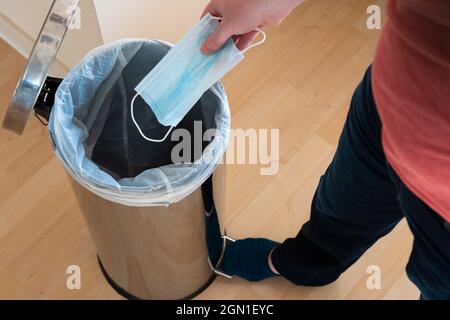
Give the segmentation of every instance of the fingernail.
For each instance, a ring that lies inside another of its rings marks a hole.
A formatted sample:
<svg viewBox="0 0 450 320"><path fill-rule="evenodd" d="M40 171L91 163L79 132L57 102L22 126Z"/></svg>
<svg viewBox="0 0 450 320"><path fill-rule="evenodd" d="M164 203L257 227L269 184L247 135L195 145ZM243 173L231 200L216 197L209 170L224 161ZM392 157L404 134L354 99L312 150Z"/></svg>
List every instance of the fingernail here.
<svg viewBox="0 0 450 320"><path fill-rule="evenodd" d="M206 44L208 43L204 43L201 48L201 52L204 54L206 54L210 53L210 49L208 45Z"/></svg>

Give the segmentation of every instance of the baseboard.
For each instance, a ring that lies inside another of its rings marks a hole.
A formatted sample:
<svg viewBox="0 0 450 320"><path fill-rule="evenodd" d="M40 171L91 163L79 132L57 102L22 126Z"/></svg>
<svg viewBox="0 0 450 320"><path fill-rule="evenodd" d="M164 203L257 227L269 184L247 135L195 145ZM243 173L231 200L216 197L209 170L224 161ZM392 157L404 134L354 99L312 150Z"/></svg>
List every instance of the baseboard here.
<svg viewBox="0 0 450 320"><path fill-rule="evenodd" d="M23 56L28 59L34 44L35 40L33 39L20 28L13 22L0 12L0 34L1 38L5 41L18 52ZM64 77L70 69L63 63L60 60L56 59L53 64L50 74L57 77Z"/></svg>

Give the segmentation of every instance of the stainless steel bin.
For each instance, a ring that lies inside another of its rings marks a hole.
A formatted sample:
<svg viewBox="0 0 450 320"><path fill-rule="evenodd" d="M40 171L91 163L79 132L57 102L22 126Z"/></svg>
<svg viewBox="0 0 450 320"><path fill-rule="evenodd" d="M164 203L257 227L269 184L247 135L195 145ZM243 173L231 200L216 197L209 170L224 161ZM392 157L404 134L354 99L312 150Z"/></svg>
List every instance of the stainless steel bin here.
<svg viewBox="0 0 450 320"><path fill-rule="evenodd" d="M149 206L125 205L88 188L81 181L76 171L63 161L71 184L97 248L100 266L107 280L119 293L128 298L157 299L180 299L191 298L206 288L214 280L216 268L220 262L225 246L219 223L218 212L225 212L225 165L220 165L213 174L206 179L202 185L175 203ZM48 77L48 73L60 46L74 11L67 10L78 4L78 0L55 0L31 54L26 68L10 104L2 126L19 134L23 131L30 113L34 112L38 117L48 119L50 115L60 83L59 79ZM162 58L161 52L169 49L167 44L160 42L154 43L157 54L156 60ZM203 108L215 108L212 102L197 105L197 112ZM104 163L97 163L100 170L115 171ZM107 154L104 159L114 160L114 156ZM91 160L95 163L94 151L91 150ZM162 155L171 150L158 149ZM217 83L216 89L221 90L224 96L223 88ZM59 142L52 139L55 149ZM162 164L154 163L149 165L156 167Z"/></svg>

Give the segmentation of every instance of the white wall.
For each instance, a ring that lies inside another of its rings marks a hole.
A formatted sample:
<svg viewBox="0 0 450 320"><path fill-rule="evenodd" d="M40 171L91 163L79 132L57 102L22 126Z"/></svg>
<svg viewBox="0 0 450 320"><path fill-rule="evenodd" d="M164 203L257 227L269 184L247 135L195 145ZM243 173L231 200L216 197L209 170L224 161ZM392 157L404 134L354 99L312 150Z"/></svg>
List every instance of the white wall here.
<svg viewBox="0 0 450 320"><path fill-rule="evenodd" d="M207 0L94 0L104 41L107 42L128 37L147 38L151 38L174 42L180 39L198 20L204 8L209 1Z"/></svg>
<svg viewBox="0 0 450 320"><path fill-rule="evenodd" d="M0 0L0 36L14 47L27 58L31 50L34 42L37 37L51 5L54 0ZM94 5L92 0L81 0L80 4L81 12L81 30L69 30L64 40L57 57L58 70L55 74L61 76L63 72L74 66L88 51L102 44L103 44Z"/></svg>
<svg viewBox="0 0 450 320"><path fill-rule="evenodd" d="M67 33L62 45L58 56L70 67L72 67L76 64L91 50L103 44L104 42L102 38L98 20L94 4L91 0L80 0L81 24L81 29L70 29Z"/></svg>
<svg viewBox="0 0 450 320"><path fill-rule="evenodd" d="M72 67L90 50L105 43L123 38L152 38L175 42L181 38L196 23L209 0L81 0L81 30L69 30L58 55L59 64L67 70ZM23 55L28 56L31 49L53 0L0 0L0 35Z"/></svg>
<svg viewBox="0 0 450 320"><path fill-rule="evenodd" d="M36 38L52 2L52 0L0 0L0 12L23 30L27 34L34 39Z"/></svg>

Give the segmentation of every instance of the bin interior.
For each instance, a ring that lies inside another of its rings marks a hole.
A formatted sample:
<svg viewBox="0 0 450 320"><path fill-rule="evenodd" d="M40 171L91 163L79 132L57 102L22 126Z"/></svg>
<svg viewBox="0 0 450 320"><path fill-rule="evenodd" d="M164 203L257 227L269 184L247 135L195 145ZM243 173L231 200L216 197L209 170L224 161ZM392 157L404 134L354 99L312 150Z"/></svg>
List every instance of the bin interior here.
<svg viewBox="0 0 450 320"><path fill-rule="evenodd" d="M170 46L155 42L145 42L142 46L125 66L118 61L111 74L120 72L120 76L111 78L104 81L96 93L107 92L105 96L101 98L100 111L91 111L96 113L94 117L87 114L83 115L81 121L92 121L96 123L90 126L89 136L85 142L86 156L116 179L135 177L146 170L174 163L171 156L172 148L181 141L171 141L171 135L163 142L157 143L147 141L140 135L131 118L130 111L130 102L136 93L134 88L163 57L168 51ZM200 150L195 150L194 143L201 147L201 152L208 145L209 141L203 142L202 136L206 129L216 128L215 115L220 106L220 99L208 90L174 130L181 128L189 131L191 139L190 161L198 160L201 156ZM145 135L152 138L159 139L163 137L169 128L163 126L158 123L152 111L142 98L138 97L135 102L134 110L136 119ZM194 121L202 121L202 135L194 135ZM103 86L107 86L107 90L101 90ZM95 95L92 101L99 100Z"/></svg>

